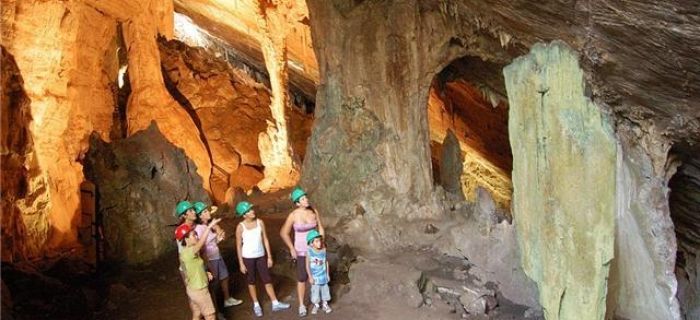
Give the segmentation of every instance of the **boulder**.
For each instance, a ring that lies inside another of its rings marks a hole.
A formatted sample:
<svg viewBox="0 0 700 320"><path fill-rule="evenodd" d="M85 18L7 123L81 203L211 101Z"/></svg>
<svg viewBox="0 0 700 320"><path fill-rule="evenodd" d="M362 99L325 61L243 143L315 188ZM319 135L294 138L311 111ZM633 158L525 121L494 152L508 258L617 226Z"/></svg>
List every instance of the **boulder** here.
<svg viewBox="0 0 700 320"><path fill-rule="evenodd" d="M185 154L182 149L176 147L163 136L153 122L147 129L139 132L126 139L109 143L104 142L95 135L91 136L90 147L85 160L85 176L96 185L99 196L98 210L103 216L107 258L132 263L144 263L152 261L167 251L175 249L173 238L174 225L178 223L175 213L175 206L178 201L184 200L209 202L209 197L203 188L201 176L197 175L195 165Z"/></svg>

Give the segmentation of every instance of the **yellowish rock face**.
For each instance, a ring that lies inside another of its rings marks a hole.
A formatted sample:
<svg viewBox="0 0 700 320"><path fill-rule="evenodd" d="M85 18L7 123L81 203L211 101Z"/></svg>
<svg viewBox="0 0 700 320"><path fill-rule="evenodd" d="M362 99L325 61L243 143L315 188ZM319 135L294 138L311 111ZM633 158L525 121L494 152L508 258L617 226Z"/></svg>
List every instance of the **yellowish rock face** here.
<svg viewBox="0 0 700 320"><path fill-rule="evenodd" d="M508 108L507 103L500 101L494 107L474 85L464 80L458 80L446 84L445 88L441 92L433 85L430 90L428 102L428 117L431 143L438 145L437 149L433 150L431 155L434 159L439 157L439 146L444 140L448 130L452 130L460 142L459 145L464 157L463 167L461 176L462 190L466 199L472 202L476 201L476 189L481 186L490 192L499 206L506 212L510 211L512 188L510 177L512 158L507 129L507 116Z"/></svg>
<svg viewBox="0 0 700 320"><path fill-rule="evenodd" d="M547 319L604 319L609 264L613 257L616 198L616 165L617 153L613 131L599 110L584 94L583 74L578 64L578 56L563 43L555 42L548 45L535 45L528 55L517 59L504 69L510 109L509 132L513 153L514 219L521 249L523 269L538 284L541 302ZM596 170L584 170L594 165Z"/></svg>

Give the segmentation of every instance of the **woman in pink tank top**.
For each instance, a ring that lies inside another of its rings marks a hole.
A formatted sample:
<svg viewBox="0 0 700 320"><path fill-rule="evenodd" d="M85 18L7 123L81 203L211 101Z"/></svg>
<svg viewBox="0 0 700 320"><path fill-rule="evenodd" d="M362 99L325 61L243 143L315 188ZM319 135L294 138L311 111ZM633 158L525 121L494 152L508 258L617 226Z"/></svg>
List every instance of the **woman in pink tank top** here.
<svg viewBox="0 0 700 320"><path fill-rule="evenodd" d="M306 316L306 311L304 297L306 289L306 283L308 278L305 261L307 250L306 236L309 231L315 229L323 236L325 236L324 229L318 212L310 206L309 201L305 193L302 189L297 187L292 192L290 196L291 200L297 205L296 209L290 213L281 229L280 233L281 237L289 249L292 259L296 259L297 273L297 290L299 305L299 316ZM290 236L293 229L294 233L294 242Z"/></svg>

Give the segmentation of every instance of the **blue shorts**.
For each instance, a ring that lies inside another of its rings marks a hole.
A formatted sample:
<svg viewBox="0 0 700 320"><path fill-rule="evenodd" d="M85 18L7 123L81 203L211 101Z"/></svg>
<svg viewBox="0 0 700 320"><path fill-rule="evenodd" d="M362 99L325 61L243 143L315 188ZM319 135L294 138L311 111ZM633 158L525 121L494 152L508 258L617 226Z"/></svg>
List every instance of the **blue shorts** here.
<svg viewBox="0 0 700 320"><path fill-rule="evenodd" d="M223 259L217 259L213 260L209 260L207 263L208 271L212 272L214 279L218 280L222 280L227 278L229 277L229 273Z"/></svg>

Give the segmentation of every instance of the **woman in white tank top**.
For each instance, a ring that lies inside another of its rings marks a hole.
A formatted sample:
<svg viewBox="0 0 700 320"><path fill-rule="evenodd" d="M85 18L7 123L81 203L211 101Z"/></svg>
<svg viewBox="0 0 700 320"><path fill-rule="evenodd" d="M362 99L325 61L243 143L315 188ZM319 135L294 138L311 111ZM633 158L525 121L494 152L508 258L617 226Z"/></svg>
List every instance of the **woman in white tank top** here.
<svg viewBox="0 0 700 320"><path fill-rule="evenodd" d="M236 229L236 242L240 268L241 272L247 276L249 293L254 304L253 307L254 314L258 317L262 317L262 309L258 301L256 289L256 273L259 274L268 295L272 301L272 311L280 311L290 308L289 304L283 303L278 301L273 287L269 269L273 264L268 237L267 236L264 222L256 217L253 205L248 202L242 201L236 207L237 216L244 217L243 221L239 223Z"/></svg>
<svg viewBox="0 0 700 320"><path fill-rule="evenodd" d="M255 219L255 227L251 229L246 228L246 221L239 223L242 228L242 245L241 254L243 258L252 259L263 257L265 254L265 249L263 245L262 229L260 223L260 219Z"/></svg>

